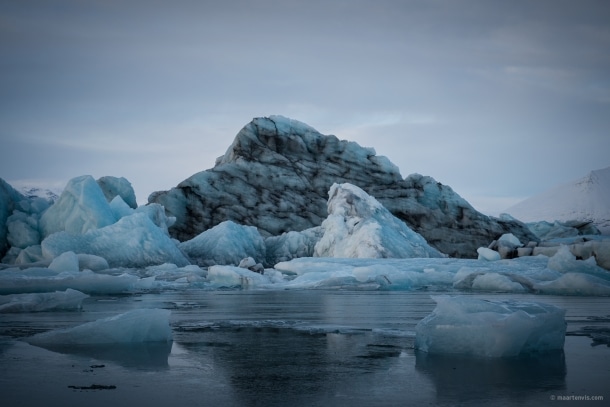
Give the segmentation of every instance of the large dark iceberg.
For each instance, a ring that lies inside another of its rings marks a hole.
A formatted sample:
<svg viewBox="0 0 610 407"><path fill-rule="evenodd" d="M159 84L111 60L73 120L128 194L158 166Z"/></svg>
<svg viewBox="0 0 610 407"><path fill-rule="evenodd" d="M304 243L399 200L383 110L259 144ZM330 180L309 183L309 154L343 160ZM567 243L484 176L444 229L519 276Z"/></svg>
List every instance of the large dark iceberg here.
<svg viewBox="0 0 610 407"><path fill-rule="evenodd" d="M218 158L214 167L191 176L169 191L160 191L150 194L149 202L164 205L168 216L176 217L176 222L169 230L171 236L181 241L192 239L200 233L228 220L244 225L255 226L263 236L276 236L289 231L300 231L320 225L327 216L328 191L334 183L348 183L356 185L378 200L394 215L424 237L431 246L452 257L477 257L477 248L485 246L505 233L512 233L522 241L537 241L536 236L522 223L513 219L498 219L481 214L450 188L429 177L416 174L403 178L397 167L385 157L376 155L375 149L362 147L354 142L340 140L332 135L324 135L306 124L279 116L255 118L240 131L224 156Z"/></svg>

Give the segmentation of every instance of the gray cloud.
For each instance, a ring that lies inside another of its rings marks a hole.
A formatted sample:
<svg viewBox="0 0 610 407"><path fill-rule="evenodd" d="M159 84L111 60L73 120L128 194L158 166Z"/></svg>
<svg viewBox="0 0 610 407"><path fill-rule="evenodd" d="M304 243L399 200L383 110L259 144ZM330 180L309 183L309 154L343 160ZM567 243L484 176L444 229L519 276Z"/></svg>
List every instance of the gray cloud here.
<svg viewBox="0 0 610 407"><path fill-rule="evenodd" d="M126 176L134 184L140 202L153 190L169 188L193 173L213 166L214 158L223 153L241 127L255 116L281 114L306 122L320 130L373 147L397 164L405 176L413 171L429 175L450 186L483 210L498 211L501 204L519 199L609 165L610 93L610 8L602 1L338 1L238 1L210 2L66 1L26 1L0 4L0 132L0 177L8 179L51 177L66 179L81 174Z"/></svg>

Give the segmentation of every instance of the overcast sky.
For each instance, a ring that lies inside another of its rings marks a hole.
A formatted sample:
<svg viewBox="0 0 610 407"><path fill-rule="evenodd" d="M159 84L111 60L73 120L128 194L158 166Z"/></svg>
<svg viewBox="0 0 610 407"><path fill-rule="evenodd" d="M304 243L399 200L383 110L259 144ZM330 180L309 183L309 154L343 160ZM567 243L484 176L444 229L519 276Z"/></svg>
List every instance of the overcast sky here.
<svg viewBox="0 0 610 407"><path fill-rule="evenodd" d="M603 0L494 1L484 0L360 1L356 0L166 1L0 0L0 177L14 184L26 181L63 186L70 178L84 174L124 176L133 184L139 203L145 203L150 192L171 188L194 173L211 168L216 158L224 153L239 130L254 117L278 114L305 122L320 131L370 147L394 161L404 177L417 171L451 187L483 213L494 214L521 200L610 165L610 2Z"/></svg>

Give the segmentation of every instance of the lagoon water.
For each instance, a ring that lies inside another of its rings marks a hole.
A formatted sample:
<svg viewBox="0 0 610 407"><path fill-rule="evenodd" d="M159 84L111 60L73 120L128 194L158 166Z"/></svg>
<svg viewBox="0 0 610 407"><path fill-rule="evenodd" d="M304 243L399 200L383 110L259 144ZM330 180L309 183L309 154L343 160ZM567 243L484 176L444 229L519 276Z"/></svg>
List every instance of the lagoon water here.
<svg viewBox="0 0 610 407"><path fill-rule="evenodd" d="M598 406L610 404L610 348L607 344L610 333L610 297L547 296L526 294L458 293L482 298L539 301L566 309L567 335L563 351L523 357L492 359L431 355L414 350L415 325L435 308L430 291L255 290L190 290L93 297L84 300L82 312L49 312L0 315L0 398L2 406L216 406L404 406L409 405L532 406L580 403ZM157 344L58 348L46 349L30 345L22 339L40 331L74 326L137 308L162 308L171 310L173 344Z"/></svg>

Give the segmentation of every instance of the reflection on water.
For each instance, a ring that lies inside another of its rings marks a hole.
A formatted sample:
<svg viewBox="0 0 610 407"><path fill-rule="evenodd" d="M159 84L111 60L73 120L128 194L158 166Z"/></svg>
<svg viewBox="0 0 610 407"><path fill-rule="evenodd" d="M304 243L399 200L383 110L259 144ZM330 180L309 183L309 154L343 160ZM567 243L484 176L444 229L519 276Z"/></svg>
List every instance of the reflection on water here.
<svg viewBox="0 0 610 407"><path fill-rule="evenodd" d="M132 369L159 369L168 368L168 357L172 348L172 342L146 342L144 343L122 344L75 345L66 346L58 345L40 345L45 349L64 354L81 356L96 359L102 361L113 362L121 366Z"/></svg>
<svg viewBox="0 0 610 407"><path fill-rule="evenodd" d="M538 392L553 391L557 393L565 389L566 365L563 351L559 351L508 358L478 358L447 355L435 355L416 351L416 370L430 378L435 385L438 402L460 403L478 401L488 401L497 398L509 398L514 400L527 399Z"/></svg>
<svg viewBox="0 0 610 407"><path fill-rule="evenodd" d="M22 315L0 315L0 337L9 338L0 342L0 394L23 405L37 405L51 399L56 402L44 405L130 406L144 404L148 406L193 405L233 406L313 406L492 405L547 405L552 395L586 394L608 396L607 384L610 380L610 347L592 345L592 338L580 336L581 331L591 337L591 325L599 335L609 328L610 298L533 297L526 295L500 295L495 298L545 302L565 308L569 332L563 352L505 359L482 359L432 355L414 351L415 324L435 308L429 292L343 292L339 291L211 292L194 290L108 298L90 297L81 313L42 313ZM163 343L120 346L53 348L49 351L29 345L19 339L42 330L64 328L121 313L134 308L164 308L172 310L173 345ZM69 390L69 386L89 386L93 384L116 385L113 391L93 392ZM89 369L93 364L105 364L105 368ZM36 392L32 392L30 383L36 383Z"/></svg>

